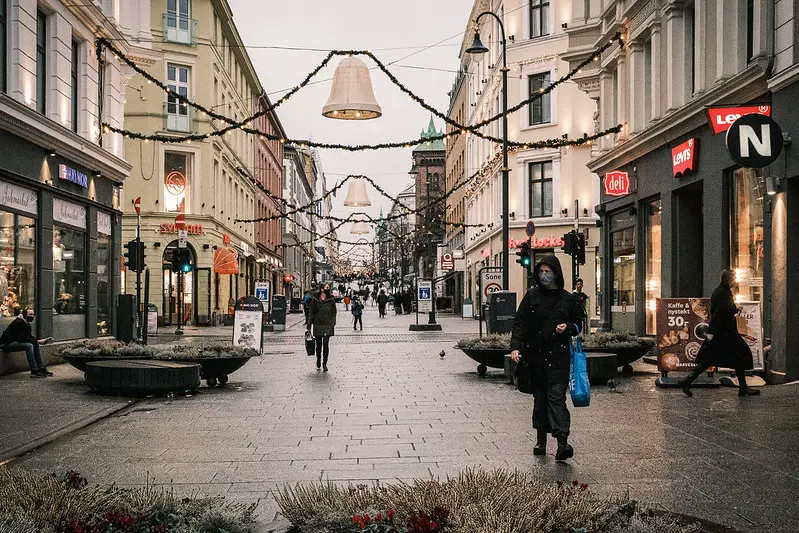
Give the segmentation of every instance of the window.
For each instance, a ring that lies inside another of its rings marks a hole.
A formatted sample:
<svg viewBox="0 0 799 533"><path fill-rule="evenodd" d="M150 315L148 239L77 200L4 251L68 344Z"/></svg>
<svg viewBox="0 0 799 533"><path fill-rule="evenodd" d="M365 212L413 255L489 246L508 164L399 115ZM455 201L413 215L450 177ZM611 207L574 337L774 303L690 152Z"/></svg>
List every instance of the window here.
<svg viewBox="0 0 799 533"><path fill-rule="evenodd" d="M747 61L751 61L754 53L754 0L747 0L746 23L747 23L746 44L746 53Z"/></svg>
<svg viewBox="0 0 799 533"><path fill-rule="evenodd" d="M36 67L36 110L42 114L46 113L46 74L47 70L46 59L46 35L47 27L45 14L38 10L37 15L37 26Z"/></svg>
<svg viewBox="0 0 799 533"><path fill-rule="evenodd" d="M549 123L551 120L551 97L550 93L546 93L531 102L528 107L528 122L530 126L540 124ZM541 73L528 76L528 93L531 97L550 85L550 73Z"/></svg>
<svg viewBox="0 0 799 533"><path fill-rule="evenodd" d="M72 43L71 68L71 130L77 133L78 129L79 88L78 86L79 80L79 76L78 72L80 56L79 52L80 44L73 38Z"/></svg>
<svg viewBox="0 0 799 533"><path fill-rule="evenodd" d="M166 37L167 41L187 44L192 43L190 12L190 5L189 0L167 0L167 12L165 15Z"/></svg>
<svg viewBox="0 0 799 533"><path fill-rule="evenodd" d="M189 96L189 77L190 71L189 67L181 66L173 64L169 64L167 68L167 85L171 92L168 94L167 105L167 129L173 131L179 131L186 132L190 131L190 118L188 105L184 102L179 101L177 96L173 93L188 98Z"/></svg>
<svg viewBox="0 0 799 533"><path fill-rule="evenodd" d="M7 0L0 0L0 91L5 92L7 91L7 45Z"/></svg>
<svg viewBox="0 0 799 533"><path fill-rule="evenodd" d="M533 38L544 36L549 34L549 29L548 25L549 19L549 8L550 4L549 0L530 0L530 37Z"/></svg>
<svg viewBox="0 0 799 533"><path fill-rule="evenodd" d="M105 213L98 213L98 229L96 250L97 260L97 333L101 336L111 334L112 316L112 283L113 261L111 236L105 233L111 231L111 216ZM102 229L100 219L106 221Z"/></svg>
<svg viewBox="0 0 799 533"><path fill-rule="evenodd" d="M34 292L36 268L36 247L35 240L36 232L35 219L4 211L0 211L0 272L0 326L5 327L22 308L34 305Z"/></svg>
<svg viewBox="0 0 799 533"><path fill-rule="evenodd" d="M764 234L762 170L738 169L733 172L730 187L730 266L734 271L739 287L738 299L745 301L761 301L763 291L764 259Z"/></svg>
<svg viewBox="0 0 799 533"><path fill-rule="evenodd" d="M86 289L86 247L85 242L86 236L83 231L73 229L54 223L53 230L53 309L56 316L54 320L54 336L57 340L61 340L81 337L85 335Z"/></svg>
<svg viewBox="0 0 799 533"><path fill-rule="evenodd" d="M634 228L631 227L611 233L613 265L613 306L625 306L631 308L635 303L635 255Z"/></svg>
<svg viewBox="0 0 799 533"><path fill-rule="evenodd" d="M552 216L552 161L547 162L533 163L528 163L528 172L530 183L530 217L547 217Z"/></svg>
<svg viewBox="0 0 799 533"><path fill-rule="evenodd" d="M646 334L655 334L656 316L656 300L661 297L661 203L659 199L645 205L645 261L646 275L645 279L646 305L645 313L646 319Z"/></svg>
<svg viewBox="0 0 799 533"><path fill-rule="evenodd" d="M164 207L167 212L181 212L185 213L189 212L189 207L186 203L191 176L191 154L178 152L166 152L164 155Z"/></svg>

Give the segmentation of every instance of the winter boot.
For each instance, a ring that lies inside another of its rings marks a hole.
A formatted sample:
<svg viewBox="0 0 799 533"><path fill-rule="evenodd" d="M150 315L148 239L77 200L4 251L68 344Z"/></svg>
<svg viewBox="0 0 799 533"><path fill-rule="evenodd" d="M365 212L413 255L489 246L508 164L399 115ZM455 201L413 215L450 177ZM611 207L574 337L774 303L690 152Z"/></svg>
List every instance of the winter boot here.
<svg viewBox="0 0 799 533"><path fill-rule="evenodd" d="M556 461L564 461L569 458L573 457L574 453L573 447L567 443L567 437L558 437L558 445L556 455L555 457Z"/></svg>
<svg viewBox="0 0 799 533"><path fill-rule="evenodd" d="M758 389L754 389L750 387L746 388L740 388L738 394L739 397L751 396L760 395L761 391Z"/></svg>
<svg viewBox="0 0 799 533"><path fill-rule="evenodd" d="M321 356L317 355L316 362L316 367L317 369L321 368Z"/></svg>
<svg viewBox="0 0 799 533"><path fill-rule="evenodd" d="M536 444L533 450L533 454L539 456L546 454L546 446L548 433L546 431L538 429L537 432L537 439Z"/></svg>

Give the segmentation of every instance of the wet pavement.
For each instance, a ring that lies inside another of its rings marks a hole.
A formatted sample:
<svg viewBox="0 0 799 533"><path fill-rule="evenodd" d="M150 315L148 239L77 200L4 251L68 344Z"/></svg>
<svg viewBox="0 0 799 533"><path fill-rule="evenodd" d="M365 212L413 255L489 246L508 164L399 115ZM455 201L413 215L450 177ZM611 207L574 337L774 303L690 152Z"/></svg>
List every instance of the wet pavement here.
<svg viewBox="0 0 799 533"><path fill-rule="evenodd" d="M452 346L458 338L477 331L477 322L440 315L443 332L413 333L407 330L415 315L378 319L376 308L367 305L363 333L350 330L350 315L340 306L338 334L331 344L330 372L317 371L314 358L305 356L301 324L281 333L265 333L265 354L232 375L226 388L203 388L191 397L143 399L127 406L127 400L89 394L79 371L65 365L54 366L55 378L35 381L22 374L0 378L0 389L14 398L0 405L1 441L8 451L70 422L62 437L8 464L46 472L77 469L94 483L130 485L149 483L171 485L176 491L223 495L238 501L262 500L261 518L269 522L277 512L271 493L282 484L320 480L345 483L384 482L455 474L467 467L521 469L552 480L581 480L597 493L625 493L667 509L708 519L746 531L794 531L799 521L799 509L792 506L799 489L799 421L797 415L797 384L766 388L760 397L738 399L735 388L700 389L689 399L676 390L655 389L655 368L639 362L633 376L618 376L617 392L595 386L590 408L572 409L572 441L577 454L567 465L554 462L554 441L546 457L532 456L531 399L508 386L500 370L480 379L474 362ZM81 420L98 421L80 430ZM165 336L158 342L178 342ZM199 339L189 334L182 342Z"/></svg>

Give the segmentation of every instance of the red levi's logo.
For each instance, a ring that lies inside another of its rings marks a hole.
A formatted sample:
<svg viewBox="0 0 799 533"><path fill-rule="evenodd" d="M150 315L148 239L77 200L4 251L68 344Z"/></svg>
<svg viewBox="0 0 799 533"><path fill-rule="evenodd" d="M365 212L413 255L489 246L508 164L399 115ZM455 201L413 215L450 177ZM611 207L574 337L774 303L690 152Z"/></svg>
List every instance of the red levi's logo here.
<svg viewBox="0 0 799 533"><path fill-rule="evenodd" d="M606 196L624 196L629 194L630 184L630 179L627 172L619 171L605 173L604 184L604 191Z"/></svg>
<svg viewBox="0 0 799 533"><path fill-rule="evenodd" d="M695 139L689 139L689 140L677 146L672 149L673 176L676 177L689 171L695 172L697 165L697 155L698 141Z"/></svg>
<svg viewBox="0 0 799 533"><path fill-rule="evenodd" d="M735 121L742 116L752 114L760 114L771 117L771 105L760 105L758 106L724 107L708 108L708 112L709 118L714 134L725 133Z"/></svg>

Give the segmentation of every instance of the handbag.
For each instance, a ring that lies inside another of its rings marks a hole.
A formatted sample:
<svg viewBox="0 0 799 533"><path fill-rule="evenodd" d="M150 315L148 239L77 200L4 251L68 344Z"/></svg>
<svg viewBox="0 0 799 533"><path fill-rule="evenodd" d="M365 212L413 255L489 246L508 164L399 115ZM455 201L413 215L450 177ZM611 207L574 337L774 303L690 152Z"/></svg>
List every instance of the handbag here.
<svg viewBox="0 0 799 533"><path fill-rule="evenodd" d="M529 361L527 357L522 356L516 365L515 372L515 377L516 387L519 392L526 394L533 394L533 387L531 370Z"/></svg>
<svg viewBox="0 0 799 533"><path fill-rule="evenodd" d="M571 357L569 387L570 394L574 407L588 407L590 404L590 386L587 371L587 358L582 346L582 339L578 336L575 340L574 344L570 344Z"/></svg>
<svg viewBox="0 0 799 533"><path fill-rule="evenodd" d="M308 356L315 356L315 339L310 331L305 331L305 344L306 352Z"/></svg>

